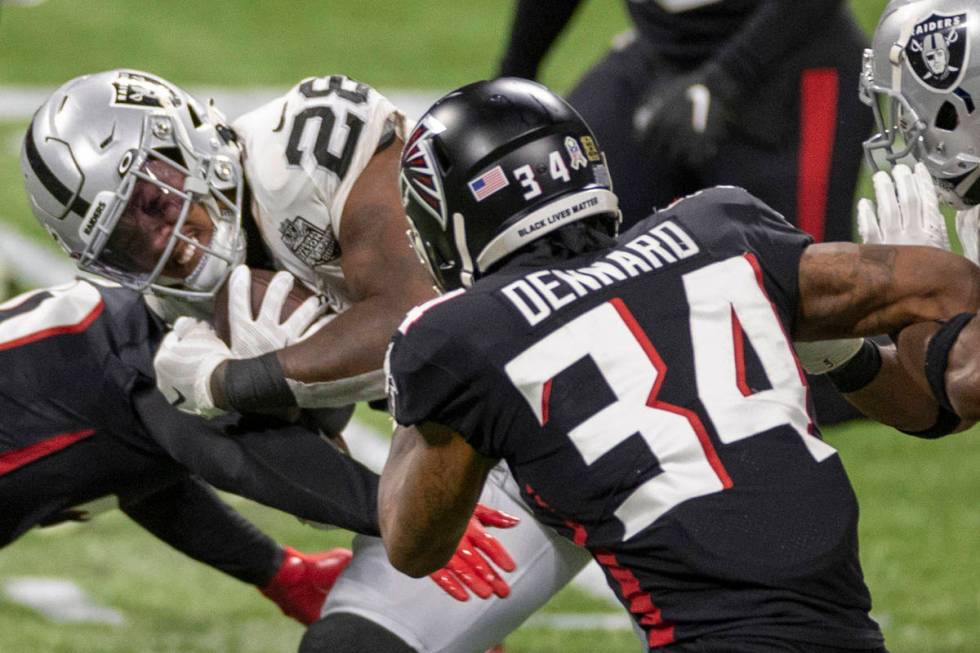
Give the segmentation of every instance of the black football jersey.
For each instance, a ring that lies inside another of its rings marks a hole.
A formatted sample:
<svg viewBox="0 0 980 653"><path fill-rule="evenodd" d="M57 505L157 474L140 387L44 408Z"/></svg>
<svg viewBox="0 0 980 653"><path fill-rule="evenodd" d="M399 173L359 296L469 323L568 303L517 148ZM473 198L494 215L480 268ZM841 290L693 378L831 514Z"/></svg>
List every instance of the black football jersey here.
<svg viewBox="0 0 980 653"><path fill-rule="evenodd" d="M109 430L139 447L151 446L139 434L138 423L131 408L129 393L140 376L153 380L152 355L164 332L146 308L140 296L131 291L78 280L69 284L29 292L0 305L0 390L0 458L23 463L33 455L49 452L100 429ZM31 447L40 447L30 455Z"/></svg>
<svg viewBox="0 0 980 653"><path fill-rule="evenodd" d="M640 222L609 249L558 262L524 254L465 291L453 292L411 311L395 335L389 355L389 400L397 422L406 426L432 420L454 428L485 456L506 459L536 517L592 552L621 601L644 632L651 648L703 636L736 637L741 634L859 649L882 646L880 630L869 616L870 600L857 557L857 502L840 460L810 419L806 384L789 339L798 300L798 263L811 239L741 189L717 188L686 198Z"/></svg>

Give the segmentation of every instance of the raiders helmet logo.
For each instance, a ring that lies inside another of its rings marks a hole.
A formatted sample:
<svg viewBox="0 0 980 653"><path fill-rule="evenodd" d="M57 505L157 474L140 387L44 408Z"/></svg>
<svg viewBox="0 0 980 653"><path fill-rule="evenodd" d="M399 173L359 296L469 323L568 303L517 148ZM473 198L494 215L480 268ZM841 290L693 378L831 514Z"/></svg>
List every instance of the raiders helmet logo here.
<svg viewBox="0 0 980 653"><path fill-rule="evenodd" d="M113 82L115 92L111 103L117 106L121 105L147 108L162 107L161 97L168 96L171 104L176 107L181 106L181 100L161 79L152 76L130 72L121 72Z"/></svg>
<svg viewBox="0 0 980 653"><path fill-rule="evenodd" d="M967 14L944 15L934 13L914 26L905 50L910 67L917 79L929 88L944 92L958 85L965 71L964 64L969 53L969 43L967 27Z"/></svg>

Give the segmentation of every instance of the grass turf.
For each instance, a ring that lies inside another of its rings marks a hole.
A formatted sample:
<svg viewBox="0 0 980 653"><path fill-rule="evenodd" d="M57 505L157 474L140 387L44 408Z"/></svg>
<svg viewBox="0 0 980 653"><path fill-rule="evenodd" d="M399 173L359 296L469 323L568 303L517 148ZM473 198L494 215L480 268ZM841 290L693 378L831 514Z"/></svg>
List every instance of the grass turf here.
<svg viewBox="0 0 980 653"><path fill-rule="evenodd" d="M117 0L51 0L36 7L0 7L0 83L52 86L80 73L120 66L148 68L183 84L288 86L302 76L342 71L383 88L446 88L491 75L505 39L511 3L360 0L356 2L310 3L207 2L128 3ZM862 555L875 606L893 652L968 653L980 639L980 567L973 562L980 518L975 508L980 489L974 470L980 465L980 445L973 434L934 443L914 441L883 427L862 423L830 430L829 440L840 449L862 504ZM0 554L0 579L28 575L70 577L99 600L123 611L127 622L121 627L53 624L30 610L0 600L0 651L135 652L293 651L302 631L257 593L160 545L117 511L81 527L32 532ZM621 2L587 2L543 68L542 81L565 91L626 23ZM565 632L525 626L507 640L512 653L630 651L638 648L630 632ZM15 151L25 121L0 124L0 212L28 233L41 234L26 210ZM239 509L279 540L308 551L333 546L350 537L343 533L312 530L279 513L236 499ZM544 609L554 612L616 610L569 588ZM851 3L863 26L872 28L883 0L858 0Z"/></svg>

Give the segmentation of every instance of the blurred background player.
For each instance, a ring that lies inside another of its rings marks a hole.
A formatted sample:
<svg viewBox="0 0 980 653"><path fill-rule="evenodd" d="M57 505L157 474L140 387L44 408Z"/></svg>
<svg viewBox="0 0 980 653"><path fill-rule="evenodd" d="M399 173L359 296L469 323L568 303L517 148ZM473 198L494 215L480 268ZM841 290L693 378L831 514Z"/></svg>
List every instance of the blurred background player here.
<svg viewBox="0 0 980 653"><path fill-rule="evenodd" d="M676 198L718 184L744 187L819 241L852 241L852 213L863 142L872 123L851 90L859 83L855 63L867 41L842 0L805 0L793 3L792 12L779 0L643 0L626 3L634 28L617 38L608 54L588 71L566 97L591 126L604 148L620 199L626 228ZM581 0L518 0L510 40L500 66L500 74L535 79L548 49L570 19ZM834 423L857 415L823 379L812 378L820 423Z"/></svg>
<svg viewBox="0 0 980 653"><path fill-rule="evenodd" d="M432 286L405 239L405 219L397 182L405 119L386 98L370 87L339 75L303 80L284 95L227 124L215 107L201 105L183 90L151 74L132 70L113 70L71 80L55 92L36 113L25 137L21 165L34 214L82 268L154 296L151 301L175 326L161 343L154 365L158 387L179 410L214 418L229 410L246 413L288 409L331 409L347 421L353 401L384 399L383 358L391 335L410 307L435 297ZM487 565L484 576L497 596L488 601L448 602L439 587L407 577L388 565L380 538L359 535L353 543L354 557L324 605L324 617L308 630L300 650L480 651L499 642L570 580L589 560L587 554L532 518L507 470L499 469L488 484L483 504L523 518L517 525L500 531L500 542L513 558L495 558L518 567L509 585ZM337 315L302 339L281 322L277 307L253 317L248 299L229 295L230 348L207 323L186 317L209 315L212 298L234 267L243 260L254 267L287 270L325 297ZM479 574L466 564L446 570L471 586Z"/></svg>

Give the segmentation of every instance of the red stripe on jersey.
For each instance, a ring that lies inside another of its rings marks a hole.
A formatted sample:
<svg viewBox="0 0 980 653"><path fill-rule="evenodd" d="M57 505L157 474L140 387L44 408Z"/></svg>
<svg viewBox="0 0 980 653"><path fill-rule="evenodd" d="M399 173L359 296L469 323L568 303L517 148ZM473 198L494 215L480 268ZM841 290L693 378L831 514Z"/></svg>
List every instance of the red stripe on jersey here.
<svg viewBox="0 0 980 653"><path fill-rule="evenodd" d="M823 241L825 233L826 207L837 119L838 72L831 68L804 69L801 80L801 90L800 143L798 159L797 204L798 227L813 235L817 242Z"/></svg>
<svg viewBox="0 0 980 653"><path fill-rule="evenodd" d="M736 376L736 380L737 386L743 396L747 397L753 394L751 389L748 385L746 379L744 352L744 336L742 327L733 306L731 308L732 334L734 345L734 349Z"/></svg>
<svg viewBox="0 0 980 653"><path fill-rule="evenodd" d="M4 475L38 459L52 454L94 434L96 429L84 429L84 430L52 436L41 441L23 448L0 454L0 475Z"/></svg>
<svg viewBox="0 0 980 653"><path fill-rule="evenodd" d="M536 504L561 518L566 526L573 531L572 541L577 545L584 547L586 543L588 535L587 531L583 524L567 518L561 515L550 506L534 489L530 484L525 484L525 490L527 494L531 496Z"/></svg>
<svg viewBox="0 0 980 653"><path fill-rule="evenodd" d="M610 300L612 304L648 357L652 365L657 371L657 377L653 387L648 395L647 406L679 415L687 419L699 440L704 453L710 465L715 472L725 489L731 488L733 484L711 441L703 424L696 413L688 409L661 401L657 397L666 375L667 367L651 342L636 319L622 300L618 297Z"/></svg>
<svg viewBox="0 0 980 653"><path fill-rule="evenodd" d="M93 321L98 318L104 307L104 302L100 299L90 312L79 321L73 324L60 325L36 331L15 339L4 342L0 342L0 351L13 348L38 341L50 337L63 334L78 333L86 330Z"/></svg>
<svg viewBox="0 0 980 653"><path fill-rule="evenodd" d="M769 303L776 321L783 333L796 366L799 377L805 389L805 406L808 418L808 432L817 438L817 431L814 424L813 417L810 413L810 390L806 376L792 343L792 340L787 332L776 307L769 296L764 283L764 279L760 264L753 253L747 253L743 255L753 268L758 286Z"/></svg>
<svg viewBox="0 0 980 653"><path fill-rule="evenodd" d="M544 383L542 392L541 421L541 425L545 426L549 419L549 405L553 379L549 379Z"/></svg>
<svg viewBox="0 0 980 653"><path fill-rule="evenodd" d="M621 566L615 555L610 552L597 550L594 555L595 559L606 571L611 578L617 582L619 595L627 606L630 613L636 616L637 621L647 632L647 644L652 648L668 645L674 642L674 625L664 620L660 608L656 606L649 593L643 591L639 581L630 569Z"/></svg>

